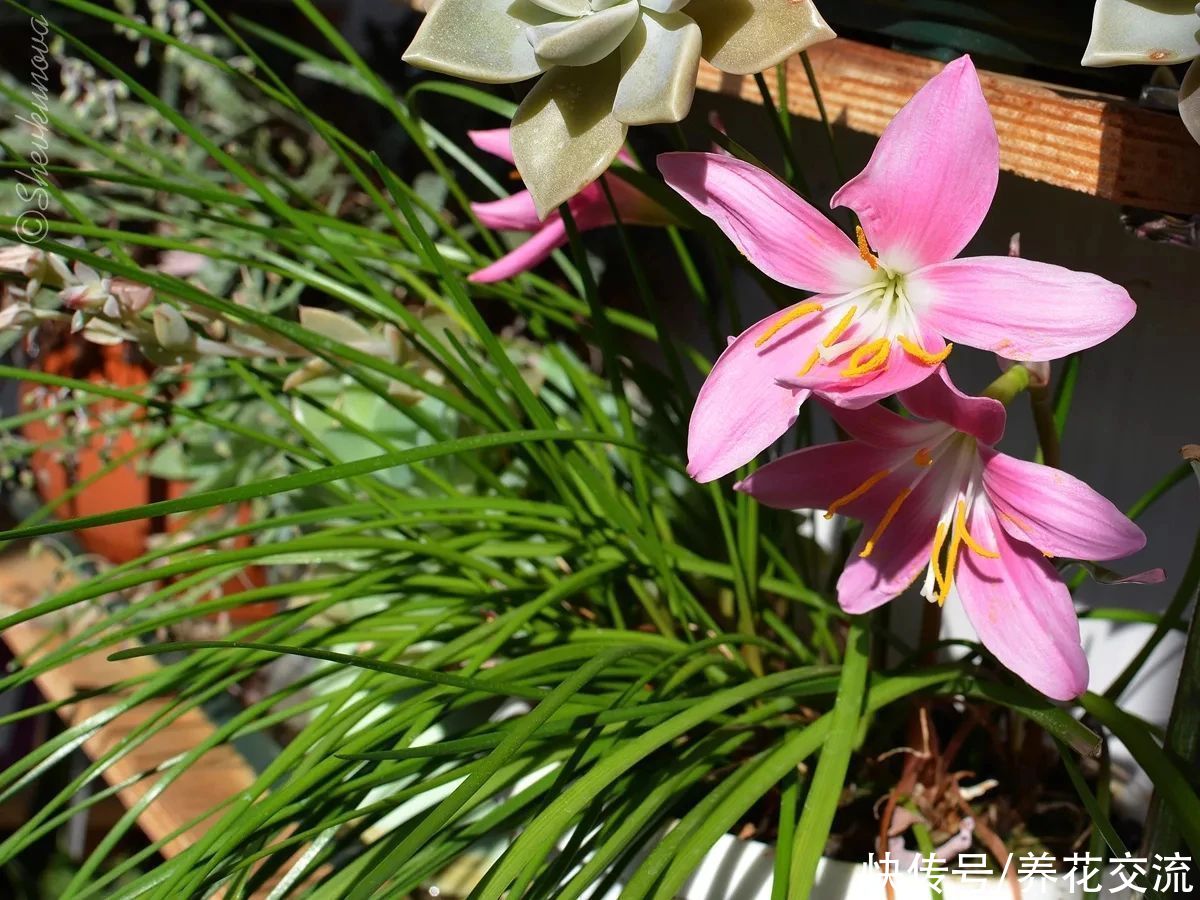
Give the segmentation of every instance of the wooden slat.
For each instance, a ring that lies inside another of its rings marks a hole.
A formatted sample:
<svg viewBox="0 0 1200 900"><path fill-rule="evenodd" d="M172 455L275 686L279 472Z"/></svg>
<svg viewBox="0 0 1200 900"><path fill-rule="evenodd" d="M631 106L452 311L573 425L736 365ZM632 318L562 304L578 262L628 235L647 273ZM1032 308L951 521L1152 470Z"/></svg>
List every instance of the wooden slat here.
<svg viewBox="0 0 1200 900"><path fill-rule="evenodd" d="M250 788L256 778L253 769L234 748L222 745L208 751L156 797L139 817L139 825L152 842L166 838L222 801ZM103 776L111 785L154 771L159 765L194 748L214 734L214 725L202 711L191 709L105 769ZM82 691L104 687L159 671L158 663L148 657L112 662L106 658L117 646L104 652L90 654L37 676L36 683L47 700L63 701ZM31 557L19 551L0 556L0 603L8 610L24 608L65 586L55 582L58 566L50 552ZM33 663L71 639L59 622L35 620L12 626L1 635L19 662ZM94 760L171 702L167 697L138 705L95 731L83 744L84 751ZM59 709L65 724L74 725L113 706L119 699L117 694L86 699ZM172 857L197 841L207 830L210 820L191 826L166 844L162 853ZM142 800L160 779L152 774L120 790L119 798L128 807ZM86 607L79 606L72 609L78 616Z"/></svg>
<svg viewBox="0 0 1200 900"><path fill-rule="evenodd" d="M1200 213L1200 150L1176 116L1140 108L1122 99L1084 92L1073 92L1021 78L982 71L980 77L1000 135L1002 168L1017 175L1138 207L1184 213ZM808 51L829 116L836 124L874 135L880 135L894 114L917 90L944 67L939 62L839 38ZM727 75L704 63L699 74L699 88L762 103L754 78ZM800 59L794 57L787 69L789 109L795 115L816 120L820 115Z"/></svg>

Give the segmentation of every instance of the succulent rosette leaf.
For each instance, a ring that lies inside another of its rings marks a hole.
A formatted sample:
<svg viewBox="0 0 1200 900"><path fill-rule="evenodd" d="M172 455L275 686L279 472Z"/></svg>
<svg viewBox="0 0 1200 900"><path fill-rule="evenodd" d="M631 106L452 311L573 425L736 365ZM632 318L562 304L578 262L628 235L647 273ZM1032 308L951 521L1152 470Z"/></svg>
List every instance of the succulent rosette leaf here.
<svg viewBox="0 0 1200 900"><path fill-rule="evenodd" d="M1126 65L1171 65L1193 61L1182 83L1180 91L1180 113L1186 126L1195 139L1200 143L1200 59L1200 5L1193 0L1097 0L1090 39L1082 61L1084 65L1098 67Z"/></svg>
<svg viewBox="0 0 1200 900"><path fill-rule="evenodd" d="M835 36L810 0L439 0L430 11L404 57L411 64L475 81L508 84L542 76L512 119L512 155L542 217L597 179L615 159L631 126L681 121L691 107L699 62L703 55L719 69L736 75L761 71L806 48Z"/></svg>

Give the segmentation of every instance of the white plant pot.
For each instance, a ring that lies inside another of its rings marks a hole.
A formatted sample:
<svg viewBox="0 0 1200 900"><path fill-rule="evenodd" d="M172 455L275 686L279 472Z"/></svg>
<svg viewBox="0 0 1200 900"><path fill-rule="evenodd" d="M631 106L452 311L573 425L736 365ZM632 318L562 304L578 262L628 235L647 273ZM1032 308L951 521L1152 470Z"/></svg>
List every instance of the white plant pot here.
<svg viewBox="0 0 1200 900"><path fill-rule="evenodd" d="M678 892L673 900L772 900L775 848L762 842L741 840L730 834L723 835L701 861L693 875ZM883 872L867 865L823 858L819 864L814 886L807 900L887 900ZM464 898L506 847L508 842L498 842L459 859L436 884L440 896L452 900ZM943 900L1014 900L1010 882L999 877L961 879L951 872L942 882ZM1021 900L1079 900L1085 893L1061 876L1054 881L1034 877L1021 884ZM933 895L929 879L917 874L902 871L890 877L896 900L930 900ZM590 891L583 894L581 900L618 900L629 876L662 838L661 833L648 842L642 853L630 864L625 877L603 896ZM1100 880L1105 896L1120 894L1120 884L1110 875Z"/></svg>
<svg viewBox="0 0 1200 900"><path fill-rule="evenodd" d="M702 861L693 876L677 894L675 900L771 900L775 847L756 841L742 841L729 834L722 836ZM886 900L884 877L879 870L865 865L823 858L819 865L815 884L807 900ZM1003 878L971 878L965 881L951 874L943 880L941 897L950 900L1014 900L1011 884ZM1065 879L1054 881L1034 877L1021 885L1022 900L1078 900L1084 894L1077 885L1074 891ZM931 884L924 876L902 872L891 877L896 900L931 900ZM619 885L602 898L592 897L587 900L618 900L623 885ZM1108 880L1101 880L1106 891L1117 887Z"/></svg>

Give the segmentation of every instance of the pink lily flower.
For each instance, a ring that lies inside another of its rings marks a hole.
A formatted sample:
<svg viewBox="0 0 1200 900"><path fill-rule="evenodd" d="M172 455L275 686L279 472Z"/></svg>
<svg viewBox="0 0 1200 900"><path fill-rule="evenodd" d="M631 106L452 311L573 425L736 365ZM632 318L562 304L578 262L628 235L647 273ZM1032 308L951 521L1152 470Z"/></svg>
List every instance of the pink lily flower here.
<svg viewBox="0 0 1200 900"><path fill-rule="evenodd" d="M568 243L567 227L556 209L544 221L538 216L532 196L528 191L520 191L500 200L472 204L472 209L483 224L491 229L532 232L530 239L492 264L472 274L468 279L475 283L495 283L533 269L548 258L552 252ZM658 225L671 221L664 209L622 179L601 177L611 192L623 224ZM567 202L580 232L616 224L616 219L598 180L589 185ZM513 163L508 128L469 132L469 137L478 148ZM617 158L627 166L636 167L628 153L621 151Z"/></svg>
<svg viewBox="0 0 1200 900"><path fill-rule="evenodd" d="M716 363L696 402L689 433L689 471L699 482L711 481L750 461L792 427L801 405L813 391L842 407L859 408L918 383L930 375L952 350L947 339L1017 359L1052 360L1097 344L1114 335L1134 314L1135 306L1125 289L1096 276L1011 256L954 259L979 230L999 184L999 146L995 127L971 60L963 56L926 84L889 124L865 169L832 197L833 207L851 207L861 221L856 242L772 175L737 159L710 154L672 153L659 156L658 165L668 184L718 225L748 259L774 280L818 295L765 318L734 339Z"/></svg>
<svg viewBox="0 0 1200 900"><path fill-rule="evenodd" d="M1075 698L1088 687L1088 665L1071 596L1050 558L1109 560L1132 554L1146 545L1143 532L1106 499L1079 480L1059 470L1007 456L992 448L1004 433L1005 407L994 399L965 396L955 388L943 366L935 375L898 395L905 407L922 420L907 419L878 405L856 410L831 407L831 413L853 439L796 451L765 466L735 486L768 506L787 509L816 508L862 520L865 526L837 586L839 605L850 614L866 613L902 594L924 570L921 595L933 602L959 601L984 645L1006 666L1035 688L1057 701Z"/></svg>

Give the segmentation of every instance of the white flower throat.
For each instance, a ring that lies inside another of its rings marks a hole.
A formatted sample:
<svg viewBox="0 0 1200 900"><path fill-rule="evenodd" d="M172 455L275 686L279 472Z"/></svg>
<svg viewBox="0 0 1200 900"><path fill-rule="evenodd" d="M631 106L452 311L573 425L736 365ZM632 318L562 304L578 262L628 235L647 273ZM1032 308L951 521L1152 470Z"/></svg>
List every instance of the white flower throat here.
<svg viewBox="0 0 1200 900"><path fill-rule="evenodd" d="M886 267L870 249L863 229L859 225L857 233L860 254L876 277L862 288L823 302L803 303L793 308L764 331L756 341L756 347L762 347L787 326L810 315L841 312L841 318L825 335L797 373L797 377L807 376L819 365L835 367L844 359L845 363L838 372L841 378L852 379L887 370L897 343L907 355L923 365L934 367L945 361L954 347L949 345L939 352L930 352L922 345L921 330L905 287L905 276Z"/></svg>
<svg viewBox="0 0 1200 900"><path fill-rule="evenodd" d="M921 593L927 600L943 606L953 586L957 564L962 554L969 551L988 559L1000 558L998 553L981 545L970 533L967 523L975 504L983 500L982 473L976 438L947 426L941 433L899 464L872 474L852 491L834 501L824 515L829 519L841 508L865 496L891 474L910 467L911 482L899 490L865 543L859 557L868 558L911 495L926 478L941 479L944 500L936 526L926 574Z"/></svg>

